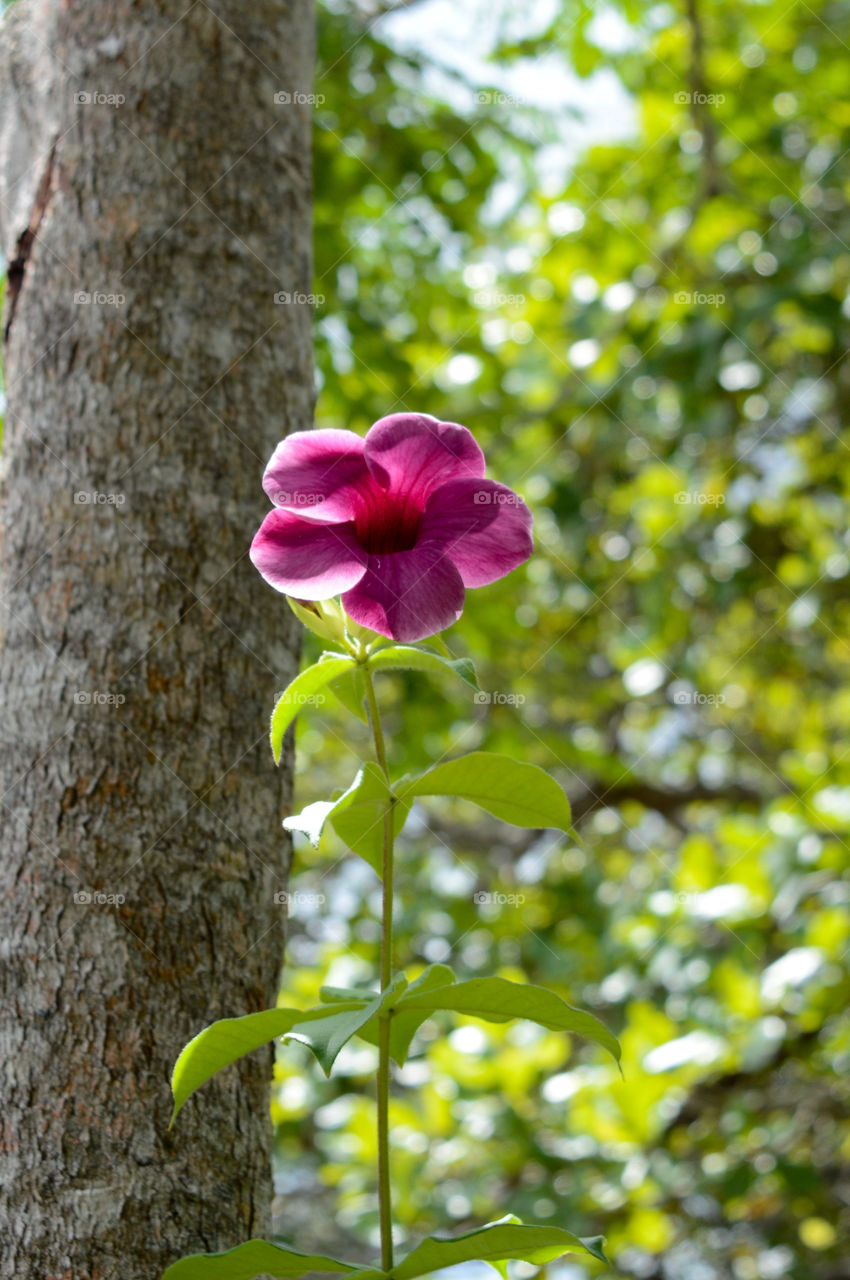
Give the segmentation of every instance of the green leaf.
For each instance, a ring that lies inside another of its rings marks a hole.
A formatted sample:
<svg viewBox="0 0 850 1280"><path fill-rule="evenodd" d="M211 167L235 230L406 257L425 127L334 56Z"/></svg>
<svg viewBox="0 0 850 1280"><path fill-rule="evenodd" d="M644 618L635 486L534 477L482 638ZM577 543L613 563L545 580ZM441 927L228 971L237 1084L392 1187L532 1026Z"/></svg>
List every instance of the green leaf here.
<svg viewBox="0 0 850 1280"><path fill-rule="evenodd" d="M415 1033L431 1014L417 1010L405 1011L400 1010L397 1003L393 1010L390 1029L390 1055L402 1067L405 1062ZM407 989L405 995L411 991L418 992L428 992L449 985L455 981L455 975L449 967L441 964L436 964L428 967Z"/></svg>
<svg viewBox="0 0 850 1280"><path fill-rule="evenodd" d="M289 1248L284 1248L259 1239L253 1239L230 1250L214 1253L189 1255L172 1264L163 1275L163 1280L252 1280L261 1275L290 1280L313 1273L349 1273L358 1270L356 1266L326 1256L305 1254Z"/></svg>
<svg viewBox="0 0 850 1280"><path fill-rule="evenodd" d="M569 801L561 788L545 771L534 765L514 760L510 757L486 752L473 752L456 760L439 764L422 775L398 788L400 797L443 795L466 799L478 805L496 817L518 826L537 828L553 827L569 831L571 818Z"/></svg>
<svg viewBox="0 0 850 1280"><path fill-rule="evenodd" d="M291 597L286 597L290 607L305 627L318 637L337 645L343 644L345 639L345 620L340 604L335 600L317 601L297 600Z"/></svg>
<svg viewBox="0 0 850 1280"><path fill-rule="evenodd" d="M352 991L354 998L360 997L360 1003L343 1001L343 989L327 988L332 1000L328 1006L321 1006L325 1012L323 1018L295 1025L285 1035L285 1039L296 1039L309 1045L328 1076L339 1051L356 1033L362 1036L365 1025L371 1022L377 1027L379 1014L393 1007L409 986L404 975L398 974L382 993ZM363 1037L374 1043L371 1035Z"/></svg>
<svg viewBox="0 0 850 1280"><path fill-rule="evenodd" d="M431 652L411 646L395 645L377 652L369 658L368 666L374 671L402 669L441 674L449 672L458 676L474 689L478 691L479 687L473 662L467 658L452 660Z"/></svg>
<svg viewBox="0 0 850 1280"><path fill-rule="evenodd" d="M403 994L400 1001L393 1006L390 1029L390 1056L400 1066L404 1065L414 1036L419 1027L431 1016L431 1011L411 1010L405 1013L401 1008L401 1002L406 998ZM455 982L455 975L449 967L441 964L436 964L427 967L407 988L406 994L421 991L427 991ZM358 1035L374 1045L378 1044L378 1018L374 1017L359 1030ZM355 989L345 989L323 988L320 993L323 999L353 999L357 994Z"/></svg>
<svg viewBox="0 0 850 1280"><path fill-rule="evenodd" d="M172 1125L182 1107L190 1095L221 1069L284 1033L303 1015L303 1011L286 1008L278 1008L235 1018L219 1020L196 1035L184 1048L177 1059L172 1073L171 1086L174 1099L174 1108L171 1120Z"/></svg>
<svg viewBox="0 0 850 1280"><path fill-rule="evenodd" d="M297 831L306 835L314 847L318 847L322 830L329 814L335 807L336 801L316 801L306 806L299 814L291 816L283 820L282 826L290 832Z"/></svg>
<svg viewBox="0 0 850 1280"><path fill-rule="evenodd" d="M407 988L408 992L428 991L454 983L456 979L453 971L449 966L437 963L426 967L423 971Z"/></svg>
<svg viewBox="0 0 850 1280"><path fill-rule="evenodd" d="M521 1260L539 1264L556 1258L568 1252L582 1252L606 1262L598 1237L582 1239L559 1227L527 1225L509 1218L450 1239L426 1238L409 1255L394 1266L392 1273L395 1280L410 1280L463 1262L482 1260L497 1266L511 1260ZM360 1280L376 1280L382 1273L378 1271L361 1272Z"/></svg>
<svg viewBox="0 0 850 1280"><path fill-rule="evenodd" d="M347 988L327 986L322 986L318 992L323 1003L328 1004L350 1003L360 1001L370 1002L378 993L372 988Z"/></svg>
<svg viewBox="0 0 850 1280"><path fill-rule="evenodd" d="M289 831L298 831L307 835L314 847L318 847L325 824L330 821L339 836L356 853L367 861L381 877L382 870L384 813L391 794L382 771L375 763L369 762L358 773L348 790L332 801L315 801L299 813L283 820L283 826ZM411 806L411 801L396 800L393 806L393 825L395 836L401 831Z"/></svg>
<svg viewBox="0 0 850 1280"><path fill-rule="evenodd" d="M288 727L309 700L313 698L324 688L353 665L354 658L340 656L316 663L298 675L290 684L277 701L271 719L270 740L275 763L280 763L283 737Z"/></svg>
<svg viewBox="0 0 850 1280"><path fill-rule="evenodd" d="M349 790L338 801L326 817L340 838L356 853L369 863L380 877L382 873L383 835L384 816L391 794L381 769L370 761L358 774ZM412 802L398 799L393 805L393 830L396 837L403 827Z"/></svg>
<svg viewBox="0 0 850 1280"><path fill-rule="evenodd" d="M409 1010L451 1011L495 1022L502 1022L517 1018L529 1019L550 1030L572 1032L604 1047L619 1064L620 1048L617 1039L602 1022L589 1013L575 1009L550 990L535 985L514 983L502 978L490 977L474 979L430 990L413 992L412 986L398 1003L397 1018Z"/></svg>
<svg viewBox="0 0 850 1280"><path fill-rule="evenodd" d="M370 648L373 644L380 644L385 640L371 629L356 622L346 614L343 609L343 614L347 633L352 640L359 641Z"/></svg>
<svg viewBox="0 0 850 1280"><path fill-rule="evenodd" d="M333 681L330 686L332 692L343 706L359 718L363 723L368 723L368 717L365 706L365 685L361 666L357 665L350 671Z"/></svg>
<svg viewBox="0 0 850 1280"><path fill-rule="evenodd" d="M359 1031L362 1026L380 1010L385 1000L385 996L377 996L366 1004L356 1005L332 1004L320 1019L305 1018L292 1026L285 1034L285 1040L296 1040L307 1045L315 1055L326 1075L330 1076L334 1061L345 1044Z"/></svg>
<svg viewBox="0 0 850 1280"><path fill-rule="evenodd" d="M356 1016L366 1011L361 1021L367 1021L374 1011L364 1000L356 1004L320 1006L307 1010L277 1008L215 1022L194 1037L181 1052L173 1069L171 1085L175 1103L171 1123L192 1093L219 1071L252 1051L281 1036L292 1036L309 1045L327 1072L341 1047L354 1032L343 1019L350 1014L350 1024L360 1026Z"/></svg>
<svg viewBox="0 0 850 1280"><path fill-rule="evenodd" d="M441 634L437 633L421 643L430 649L435 649L443 656L448 659L451 655L448 647L443 639Z"/></svg>

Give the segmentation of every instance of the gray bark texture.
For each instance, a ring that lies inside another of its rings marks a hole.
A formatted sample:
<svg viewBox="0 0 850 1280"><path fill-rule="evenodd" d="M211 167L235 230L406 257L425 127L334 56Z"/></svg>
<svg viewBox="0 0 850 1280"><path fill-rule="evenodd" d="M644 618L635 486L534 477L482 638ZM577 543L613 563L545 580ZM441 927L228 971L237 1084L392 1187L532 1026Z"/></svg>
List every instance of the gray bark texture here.
<svg viewBox="0 0 850 1280"><path fill-rule="evenodd" d="M9 267L4 313L7 409L0 481L0 1181L0 1278L8 1280L151 1280L184 1252L225 1248L267 1231L271 1198L270 1049L223 1073L190 1102L170 1133L170 1068L184 1043L210 1021L273 1004L282 952L288 860L279 820L290 802L291 762L276 774L264 732L274 695L293 676L297 660L297 627L284 601L263 583L246 557L250 540L268 506L259 486L264 463L279 438L310 425L313 402L310 307L274 298L311 289L310 104L314 36L311 0L16 0L0 24L0 242Z"/></svg>

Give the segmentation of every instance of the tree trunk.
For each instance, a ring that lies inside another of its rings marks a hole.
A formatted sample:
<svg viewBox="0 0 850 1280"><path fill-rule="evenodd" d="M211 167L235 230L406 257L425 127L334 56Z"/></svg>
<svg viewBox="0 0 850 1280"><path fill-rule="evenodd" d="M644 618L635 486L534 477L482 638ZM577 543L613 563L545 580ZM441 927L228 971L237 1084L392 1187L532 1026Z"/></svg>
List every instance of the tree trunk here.
<svg viewBox="0 0 850 1280"><path fill-rule="evenodd" d="M276 303L275 293L308 293L311 284L309 143L314 15L305 0L17 0L0 26L0 234L9 269L4 319L7 405L0 504L0 679L5 703L0 738L0 1183L0 1276L25 1280L152 1280L182 1252L225 1248L267 1230L271 1195L268 1093L272 1053L257 1055L204 1088L169 1134L169 1072L182 1045L209 1021L273 1004L282 950L288 858L279 819L289 800L290 763L276 776L264 732L274 694L294 673L298 646L292 616L249 565L247 547L267 505L259 486L264 461L282 435L310 425L313 399L309 307Z"/></svg>

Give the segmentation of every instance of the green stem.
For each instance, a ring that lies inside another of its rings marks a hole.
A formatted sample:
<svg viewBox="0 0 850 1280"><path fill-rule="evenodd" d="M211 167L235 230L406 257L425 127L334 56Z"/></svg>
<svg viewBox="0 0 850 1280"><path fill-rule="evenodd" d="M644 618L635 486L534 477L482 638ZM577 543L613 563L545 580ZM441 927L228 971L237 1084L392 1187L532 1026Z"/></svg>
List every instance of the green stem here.
<svg viewBox="0 0 850 1280"><path fill-rule="evenodd" d="M377 1087L378 1188L382 1267L385 1272L391 1271L393 1263L392 1215L389 1151L390 1031L390 1014L386 1012L379 1017L379 1057ZM392 979L393 918L393 801L386 805L383 824L382 889L381 991L386 990ZM388 784L390 782L384 738L377 701L368 662L363 662L362 668L377 761Z"/></svg>

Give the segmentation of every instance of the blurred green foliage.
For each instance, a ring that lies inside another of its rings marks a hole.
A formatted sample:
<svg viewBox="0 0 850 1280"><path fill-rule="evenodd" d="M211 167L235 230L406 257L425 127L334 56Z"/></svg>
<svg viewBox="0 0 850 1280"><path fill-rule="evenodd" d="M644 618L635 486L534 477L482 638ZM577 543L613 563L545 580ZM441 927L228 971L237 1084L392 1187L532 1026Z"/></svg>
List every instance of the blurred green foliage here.
<svg viewBox="0 0 850 1280"><path fill-rule="evenodd" d="M401 845L398 964L449 961L461 977L490 971L543 983L600 1015L623 1040L625 1080L600 1052L528 1026L457 1025L447 1038L426 1025L394 1094L396 1212L412 1239L448 1224L464 1229L504 1212L607 1238L614 1268L571 1259L546 1268L555 1279L602 1275L692 1280L839 1280L850 1213L847 980L850 813L850 569L847 339L850 277L848 4L696 0L684 5L553 3L549 25L507 15L485 85L396 47L391 20L338 1L321 8L315 146L319 425L364 429L394 409L420 410L469 425L486 450L490 475L520 490L536 513L537 556L499 585L470 594L462 623L445 637L453 654L474 656L489 705L448 684L441 699L424 676L382 678L395 765L411 768L479 746L520 755L547 768L570 792L583 843L491 824L461 807L417 813ZM356 1241L375 1241L372 1049L348 1047L339 1063L356 1095L345 1099L290 1047L280 1055L274 1112L278 1125L281 1223L309 1215L320 1240L330 1213ZM301 846L294 890L325 895L318 908L294 904L286 988L311 998L329 967L332 982L365 981L375 972L377 879L333 842L320 856ZM616 74L634 105L633 136L584 150L557 184L541 161L567 155L564 121L503 91L516 60L546 57L589 77ZM329 705L298 728L300 804L348 784L357 766L348 716Z"/></svg>

